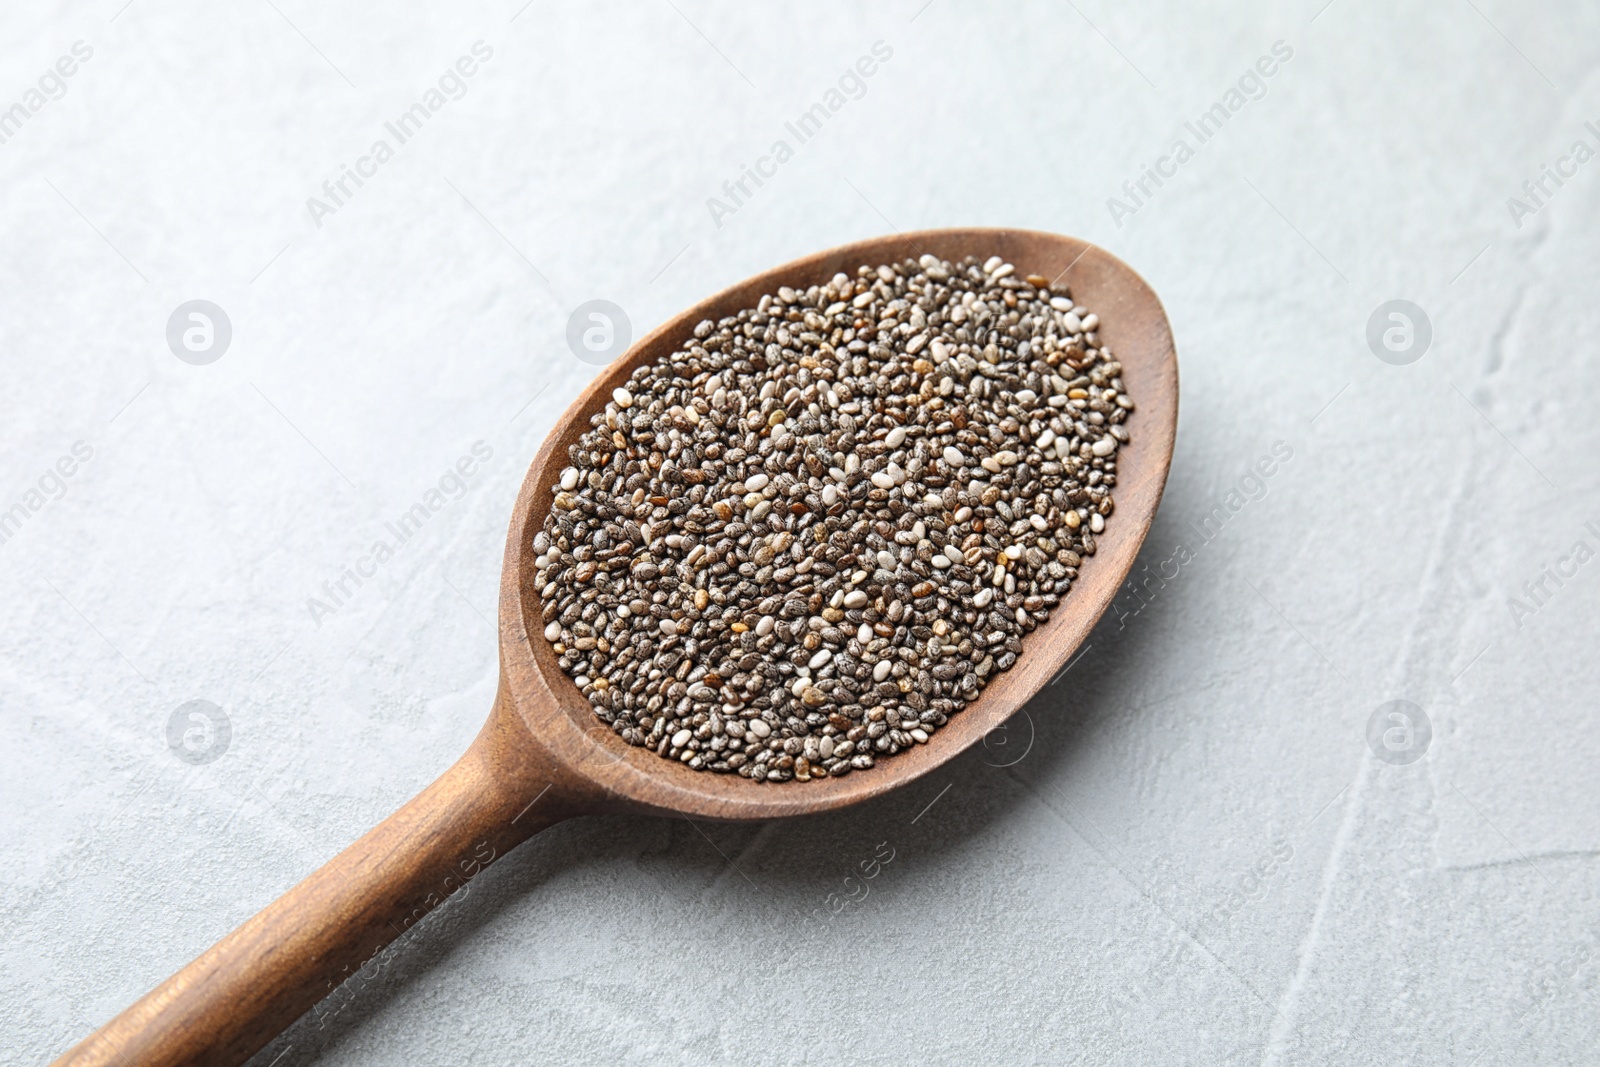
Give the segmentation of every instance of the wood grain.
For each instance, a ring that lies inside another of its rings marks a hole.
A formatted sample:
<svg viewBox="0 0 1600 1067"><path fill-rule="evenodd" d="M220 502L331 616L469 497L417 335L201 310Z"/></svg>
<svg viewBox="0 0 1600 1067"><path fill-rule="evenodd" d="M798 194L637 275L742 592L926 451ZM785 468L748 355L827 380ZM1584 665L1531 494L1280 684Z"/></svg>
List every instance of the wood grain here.
<svg viewBox="0 0 1600 1067"><path fill-rule="evenodd" d="M504 560L499 611L501 680L487 723L464 756L415 799L55 1062L63 1066L238 1065L374 958L384 947L526 837L568 816L595 813L673 813L714 820L770 819L836 809L885 793L936 769L1002 723L1061 670L1110 604L1132 564L1154 517L1170 464L1177 418L1177 363L1169 325L1156 295L1138 275L1108 252L1074 238L1023 230L953 229L913 233L859 242L796 260L720 292L661 325L605 370L573 404L534 458L514 507ZM600 724L539 633L541 604L532 586L532 538L541 529L567 450L632 370L677 348L700 320L730 315L783 285L803 288L854 268L917 257L926 251L947 259L1000 254L1019 270L1067 282L1075 300L1101 315L1100 335L1123 366L1123 379L1138 408L1127 424L1132 441L1118 452L1117 507L1074 586L1046 623L1029 636L1014 668L991 679L980 696L923 744L843 778L772 784L696 771L626 744Z"/></svg>

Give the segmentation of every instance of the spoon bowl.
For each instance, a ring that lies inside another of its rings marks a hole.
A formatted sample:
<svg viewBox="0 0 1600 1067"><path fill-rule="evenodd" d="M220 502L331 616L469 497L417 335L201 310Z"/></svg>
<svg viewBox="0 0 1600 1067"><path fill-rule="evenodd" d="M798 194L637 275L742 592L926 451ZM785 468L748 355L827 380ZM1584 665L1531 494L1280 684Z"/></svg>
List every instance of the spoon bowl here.
<svg viewBox="0 0 1600 1067"><path fill-rule="evenodd" d="M240 1064L306 1011L336 1012L340 984L380 964L389 945L511 848L543 828L577 814L636 813L722 821L762 820L835 810L887 792L940 767L1003 723L1066 666L1121 587L1152 522L1170 465L1177 415L1177 367L1170 327L1155 293L1133 270L1103 249L1071 237L1010 229L944 229L862 241L799 259L734 285L668 320L605 369L567 411L534 458L516 501L504 558L499 609L500 683L487 723L463 757L413 800L55 1062L61 1066ZM949 260L1000 255L1019 271L1067 283L1074 299L1101 315L1100 337L1123 366L1121 377L1137 406L1128 423L1132 441L1118 451L1115 515L1050 619L1025 638L1021 655L927 741L847 776L772 784L694 770L625 742L600 722L543 637L532 541L544 524L567 452L634 369L674 352L700 320L727 317L783 285L803 289L844 271L927 253Z"/></svg>
<svg viewBox="0 0 1600 1067"><path fill-rule="evenodd" d="M1017 711L1065 666L1109 605L1128 572L1152 522L1169 467L1176 425L1177 365L1169 324L1154 292L1131 268L1104 250L1075 238L1032 231L989 229L945 229L871 239L808 256L743 281L663 323L604 371L570 407L533 460L517 502L503 568L500 619L502 660L512 704L523 722L563 762L606 790L605 810L680 814L715 820L762 820L838 809L889 791L927 773L971 746ZM1116 511L1068 594L1026 641L1011 670L993 675L977 697L922 744L881 760L870 770L803 783L757 784L736 776L692 770L642 747L631 746L601 724L542 636L541 603L532 582L533 538L542 528L570 447L637 367L658 361L679 347L698 321L731 315L784 285L802 289L864 264L874 266L927 252L946 260L997 255L1016 265L1018 275L1035 274L1067 284L1074 300L1101 315L1100 337L1123 366L1122 378L1137 407L1128 424L1132 440L1117 453Z"/></svg>

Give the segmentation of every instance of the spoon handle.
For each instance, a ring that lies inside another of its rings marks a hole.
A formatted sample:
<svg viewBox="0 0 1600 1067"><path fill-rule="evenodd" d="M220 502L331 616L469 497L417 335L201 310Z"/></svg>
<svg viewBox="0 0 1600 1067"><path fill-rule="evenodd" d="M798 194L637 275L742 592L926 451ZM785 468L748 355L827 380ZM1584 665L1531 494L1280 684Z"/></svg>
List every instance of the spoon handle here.
<svg viewBox="0 0 1600 1067"><path fill-rule="evenodd" d="M554 791L547 796L525 760L500 755L512 748L500 734L502 719L496 714L462 758L405 806L56 1061L56 1067L163 1067L240 1064L353 975L373 976L382 965L381 950L491 863L531 835L573 814ZM343 1003L335 996L317 1010L322 1019L335 1015Z"/></svg>

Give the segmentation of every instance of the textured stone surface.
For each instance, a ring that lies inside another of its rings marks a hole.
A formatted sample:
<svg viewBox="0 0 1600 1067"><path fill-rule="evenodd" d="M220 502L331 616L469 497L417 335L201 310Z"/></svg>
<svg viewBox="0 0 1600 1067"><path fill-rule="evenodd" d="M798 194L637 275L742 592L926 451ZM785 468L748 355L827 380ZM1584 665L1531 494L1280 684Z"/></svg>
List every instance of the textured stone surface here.
<svg viewBox="0 0 1600 1067"><path fill-rule="evenodd" d="M1081 662L985 749L879 803L811 821L741 828L624 818L563 824L493 866L325 1017L302 1020L258 1064L703 1062L1570 1063L1593 1057L1600 953L1595 630L1600 561L1534 601L1522 588L1598 528L1594 264L1600 161L1587 163L1519 226L1505 201L1581 139L1600 149L1600 16L1589 6L1318 4L1009 5L1002 25L953 0L763 13L697 1L570 10L515 1L372 6L99 1L8 6L0 17L0 108L12 105L79 39L94 55L0 147L0 508L11 508L81 439L94 453L0 550L0 1063L42 1063L209 945L422 787L466 746L488 707L496 674L491 613L508 510L528 458L593 370L565 349L568 313L595 296L624 306L637 333L718 287L797 254L893 228L994 223L1070 232L1103 243L1142 271L1167 301L1184 384L1178 454L1144 562L1170 579L1102 624ZM305 205L480 38L494 56L319 229ZM320 626L307 613L312 598L480 440L493 452L464 489ZM1132 215L1114 221L1106 203L1281 40L1294 56ZM1426 308L1435 337L1420 362L1391 367L1367 350L1368 315L1395 297ZM232 347L209 367L180 363L163 338L173 308L200 297L226 309ZM1364 738L1374 708L1399 697L1424 707L1434 734L1424 758L1403 767L1378 760ZM220 760L190 766L168 749L168 716L194 698L222 706L233 732ZM894 54L807 144L785 130L880 39ZM795 152L737 211L715 220L705 202L783 137ZM1240 479L1281 440L1293 453L1259 489Z"/></svg>

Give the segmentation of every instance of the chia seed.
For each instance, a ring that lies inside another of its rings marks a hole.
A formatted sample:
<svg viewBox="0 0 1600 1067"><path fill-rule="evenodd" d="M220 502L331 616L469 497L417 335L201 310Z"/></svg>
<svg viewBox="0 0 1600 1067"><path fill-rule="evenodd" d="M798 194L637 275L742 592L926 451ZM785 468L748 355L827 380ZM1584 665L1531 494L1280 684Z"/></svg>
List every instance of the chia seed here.
<svg viewBox="0 0 1600 1067"><path fill-rule="evenodd" d="M690 767L771 782L844 776L927 740L1022 654L1024 641L1067 593L1112 511L1117 459L1134 405L1123 389L1120 366L1098 336L1099 317L1038 275L1021 276L999 257L953 263L927 256L858 270L800 290L783 287L733 316L700 322L676 352L634 372L570 451L545 525L534 541L544 636L601 721L623 739Z"/></svg>

